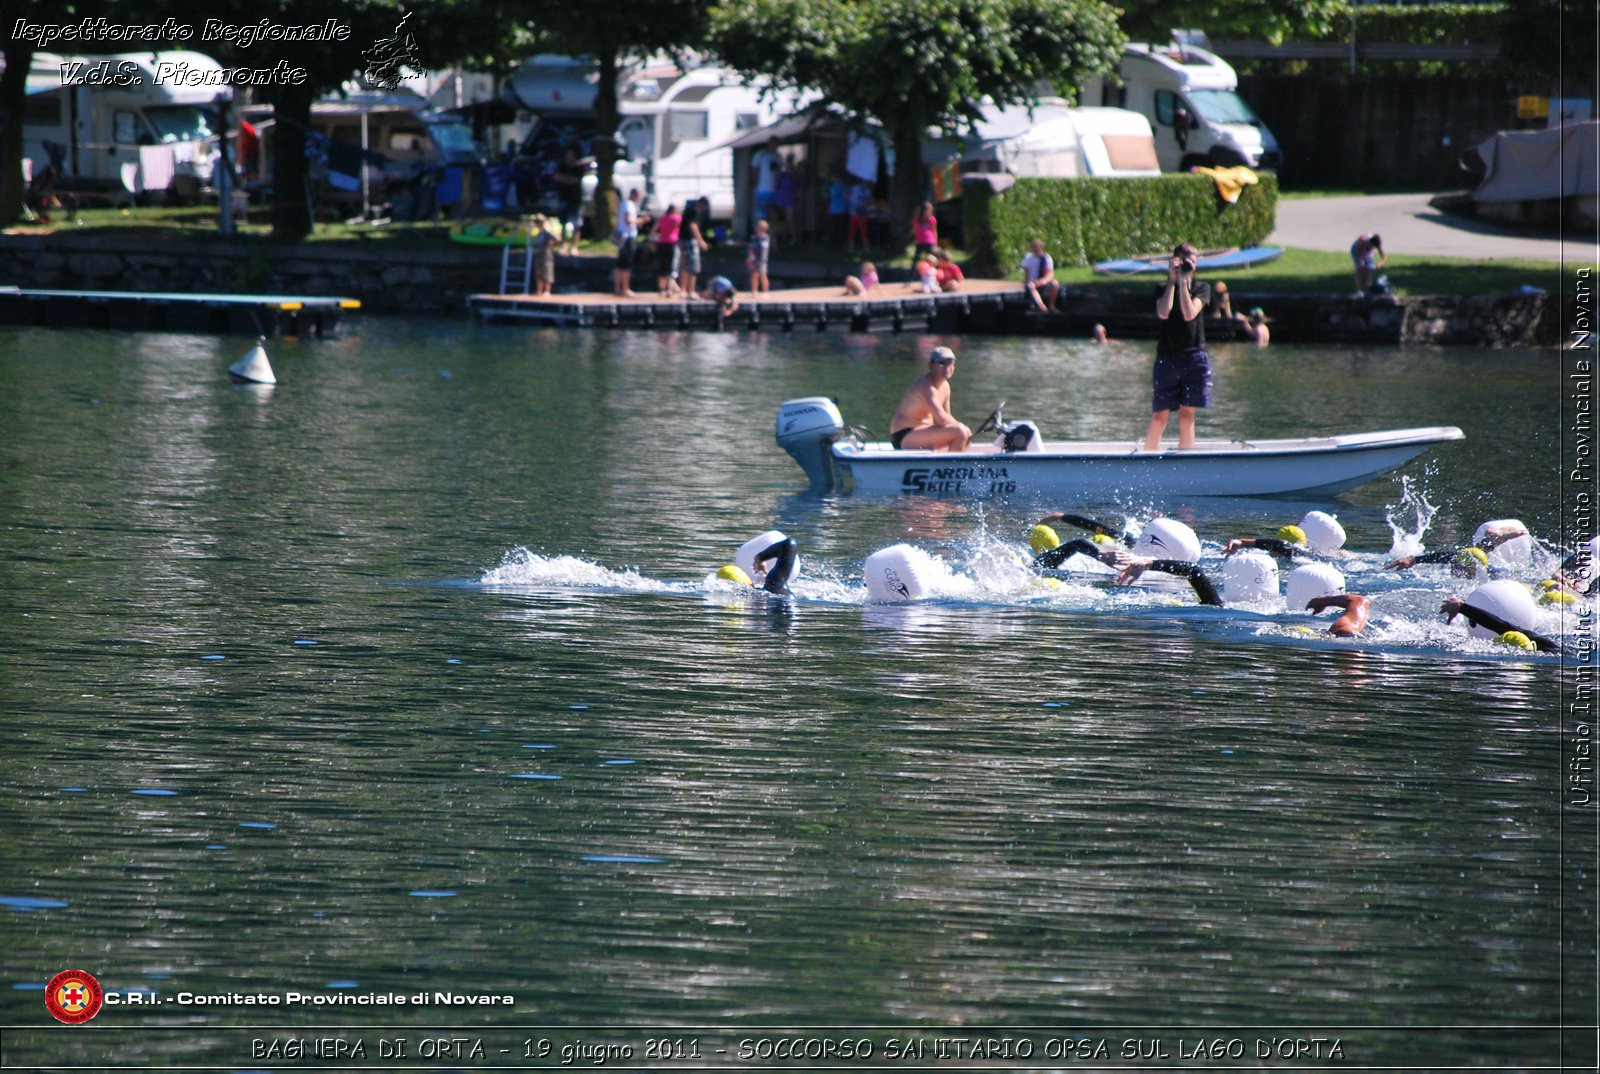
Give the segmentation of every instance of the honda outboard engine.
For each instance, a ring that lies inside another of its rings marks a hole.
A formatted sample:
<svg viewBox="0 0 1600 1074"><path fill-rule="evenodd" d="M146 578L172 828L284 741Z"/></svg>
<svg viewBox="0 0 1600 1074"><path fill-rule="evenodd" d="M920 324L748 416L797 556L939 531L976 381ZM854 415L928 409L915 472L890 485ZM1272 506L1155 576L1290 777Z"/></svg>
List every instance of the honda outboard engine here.
<svg viewBox="0 0 1600 1074"><path fill-rule="evenodd" d="M839 410L833 401L825 397L808 397L783 402L777 414L775 435L777 444L789 453L807 473L814 488L822 490L831 489L834 484L834 470L830 451L833 441L845 432L845 426Z"/></svg>

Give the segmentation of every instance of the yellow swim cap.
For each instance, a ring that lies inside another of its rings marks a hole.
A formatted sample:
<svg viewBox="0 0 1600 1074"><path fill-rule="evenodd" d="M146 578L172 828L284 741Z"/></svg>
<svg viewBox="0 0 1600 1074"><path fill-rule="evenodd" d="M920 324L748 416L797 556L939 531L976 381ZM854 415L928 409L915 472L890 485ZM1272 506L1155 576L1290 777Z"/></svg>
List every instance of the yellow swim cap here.
<svg viewBox="0 0 1600 1074"><path fill-rule="evenodd" d="M1513 630L1501 634L1494 640L1498 644L1506 645L1534 652L1538 647L1526 634Z"/></svg>
<svg viewBox="0 0 1600 1074"><path fill-rule="evenodd" d="M1536 589L1545 590L1550 590L1558 587L1562 584L1553 578L1547 578L1537 583Z"/></svg>
<svg viewBox="0 0 1600 1074"><path fill-rule="evenodd" d="M1106 546L1114 545L1117 541L1109 535L1104 533L1096 533L1091 537L1092 542L1097 545Z"/></svg>
<svg viewBox="0 0 1600 1074"><path fill-rule="evenodd" d="M1479 567L1488 567L1488 556L1483 549L1476 547L1468 547L1461 550L1456 556L1453 562L1454 566L1461 569L1475 571Z"/></svg>
<svg viewBox="0 0 1600 1074"><path fill-rule="evenodd" d="M753 585L752 581L748 574L738 566L730 564L722 567L717 571L716 577L721 580L730 581L746 585Z"/></svg>
<svg viewBox="0 0 1600 1074"><path fill-rule="evenodd" d="M1303 546L1307 540L1305 532L1297 525L1289 524L1281 527L1277 533L1277 539Z"/></svg>
<svg viewBox="0 0 1600 1074"><path fill-rule="evenodd" d="M1545 590L1540 596L1539 603L1546 605L1569 605L1575 602L1573 594L1559 588L1552 587Z"/></svg>
<svg viewBox="0 0 1600 1074"><path fill-rule="evenodd" d="M1028 539L1030 548L1036 553L1041 553L1058 547L1061 543L1058 534L1050 527L1043 524L1037 524L1030 530Z"/></svg>

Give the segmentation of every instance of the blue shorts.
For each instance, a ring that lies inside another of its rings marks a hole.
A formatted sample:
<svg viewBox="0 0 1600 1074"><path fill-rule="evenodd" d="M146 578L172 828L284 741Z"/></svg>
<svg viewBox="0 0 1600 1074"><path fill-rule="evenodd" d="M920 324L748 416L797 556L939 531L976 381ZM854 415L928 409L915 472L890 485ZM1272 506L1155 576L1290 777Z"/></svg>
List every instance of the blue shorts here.
<svg viewBox="0 0 1600 1074"><path fill-rule="evenodd" d="M1153 393L1152 412L1168 411L1181 407L1208 407L1213 379L1208 356L1205 350L1191 350L1175 353L1158 353L1153 370Z"/></svg>

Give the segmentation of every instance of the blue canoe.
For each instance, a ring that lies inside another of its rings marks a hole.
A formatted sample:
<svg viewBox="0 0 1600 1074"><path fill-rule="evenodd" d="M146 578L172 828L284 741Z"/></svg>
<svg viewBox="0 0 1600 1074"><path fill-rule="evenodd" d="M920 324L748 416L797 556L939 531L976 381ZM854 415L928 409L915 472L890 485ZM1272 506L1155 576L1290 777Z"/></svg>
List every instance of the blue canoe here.
<svg viewBox="0 0 1600 1074"><path fill-rule="evenodd" d="M1202 254L1197 261L1199 270L1225 270L1246 268L1276 260L1282 256L1284 248L1258 246L1209 254ZM1101 274L1123 275L1150 272L1165 272L1171 254L1164 254L1146 257L1109 260L1096 263L1093 267L1095 272Z"/></svg>

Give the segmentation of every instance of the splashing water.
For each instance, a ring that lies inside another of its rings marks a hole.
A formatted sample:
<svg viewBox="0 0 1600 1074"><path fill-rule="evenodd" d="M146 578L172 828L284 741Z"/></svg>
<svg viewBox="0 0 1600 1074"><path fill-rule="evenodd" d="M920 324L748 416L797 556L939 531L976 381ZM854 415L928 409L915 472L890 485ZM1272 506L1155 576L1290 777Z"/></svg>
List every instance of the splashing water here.
<svg viewBox="0 0 1600 1074"><path fill-rule="evenodd" d="M1424 551L1422 536L1428 529L1438 509L1427 498L1425 482L1414 482L1410 476L1401 476L1402 493L1400 503L1386 507L1385 518L1393 537L1389 557L1416 556Z"/></svg>

